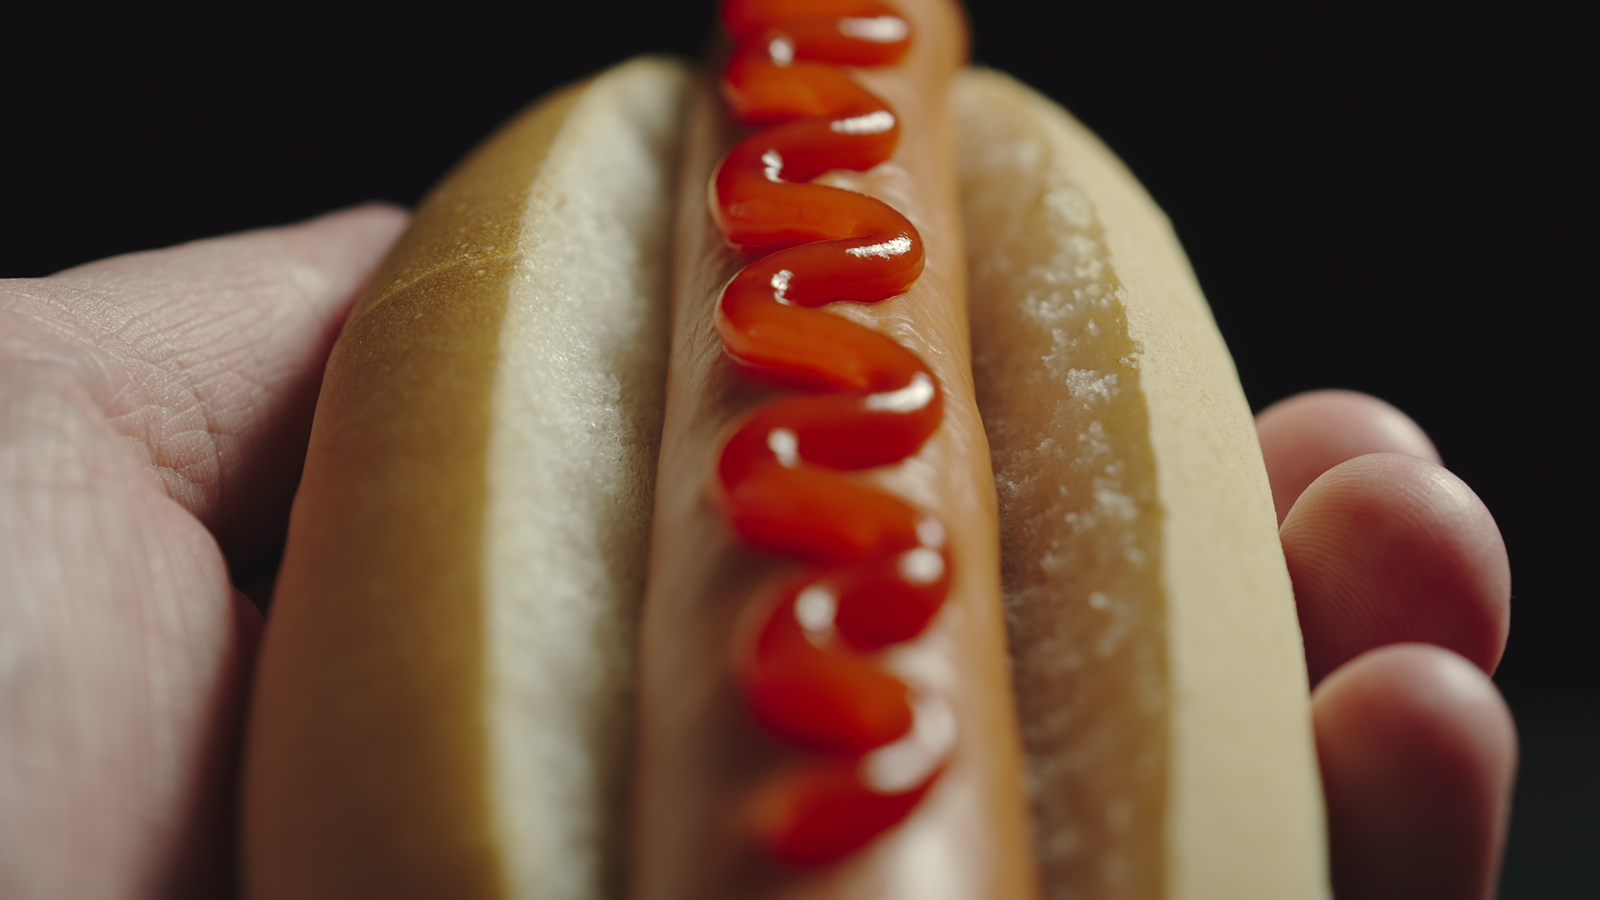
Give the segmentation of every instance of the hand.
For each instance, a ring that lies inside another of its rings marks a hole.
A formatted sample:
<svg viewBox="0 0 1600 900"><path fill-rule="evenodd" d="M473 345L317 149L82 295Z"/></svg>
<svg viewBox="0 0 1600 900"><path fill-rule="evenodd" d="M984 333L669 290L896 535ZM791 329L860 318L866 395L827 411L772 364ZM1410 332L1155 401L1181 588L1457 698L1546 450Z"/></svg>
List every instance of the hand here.
<svg viewBox="0 0 1600 900"><path fill-rule="evenodd" d="M323 365L354 296L406 219L398 210L372 206L289 226L110 259L41 279L0 283L0 896L216 897L232 892L233 807L242 718L260 616L229 583L228 569L270 550L281 536L303 455ZM1504 549L1492 520L1472 492L1442 468L1425 436L1402 415L1377 401L1350 394L1312 394L1271 407L1259 423L1306 637L1318 741L1330 813L1334 873L1341 900L1395 896L1475 900L1492 892L1516 751L1509 716L1488 678L1505 639L1509 584Z"/></svg>
<svg viewBox="0 0 1600 900"><path fill-rule="evenodd" d="M224 897L233 893L233 804L242 719L260 616L229 583L229 563L248 560L279 542L302 461L322 370L350 303L406 220L395 208L363 208L304 223L100 261L43 279L0 282L0 897Z"/></svg>
<svg viewBox="0 0 1600 900"><path fill-rule="evenodd" d="M1505 546L1490 513L1466 485L1442 467L1431 441L1408 417L1383 402L1361 394L1327 391L1298 395L1265 410L1256 418L1295 592L1313 690L1313 718L1328 808L1333 882L1339 900L1388 898L1474 900L1494 896L1516 762L1516 735L1508 710L1488 677L1502 656L1509 624L1510 575Z"/></svg>

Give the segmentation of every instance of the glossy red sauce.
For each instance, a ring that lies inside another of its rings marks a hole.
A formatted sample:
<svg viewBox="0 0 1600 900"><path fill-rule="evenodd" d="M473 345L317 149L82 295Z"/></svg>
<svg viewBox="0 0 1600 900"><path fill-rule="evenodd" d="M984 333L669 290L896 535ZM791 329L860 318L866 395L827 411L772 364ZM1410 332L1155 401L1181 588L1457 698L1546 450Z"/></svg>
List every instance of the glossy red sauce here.
<svg viewBox="0 0 1600 900"><path fill-rule="evenodd" d="M913 689L884 668L881 651L921 635L950 590L951 559L942 524L900 498L868 486L848 473L897 463L916 453L941 424L942 390L925 362L889 337L818 308L836 302L871 304L906 292L924 268L923 240L906 217L878 199L809 181L830 170L866 171L891 158L900 134L894 111L854 80L844 66L885 66L899 63L910 45L909 25L888 6L869 0L726 0L721 15L736 45L723 76L723 94L739 122L763 128L729 151L714 175L711 213L729 242L762 256L734 276L721 297L716 327L732 359L754 375L802 389L750 413L726 441L717 464L718 496L733 527L753 547L805 560L801 574L773 588L738 653L740 684L755 716L771 731L811 752L761 787L753 805L758 838L771 855L789 864L812 865L837 861L909 816L942 771L955 736L949 706L937 696Z"/></svg>

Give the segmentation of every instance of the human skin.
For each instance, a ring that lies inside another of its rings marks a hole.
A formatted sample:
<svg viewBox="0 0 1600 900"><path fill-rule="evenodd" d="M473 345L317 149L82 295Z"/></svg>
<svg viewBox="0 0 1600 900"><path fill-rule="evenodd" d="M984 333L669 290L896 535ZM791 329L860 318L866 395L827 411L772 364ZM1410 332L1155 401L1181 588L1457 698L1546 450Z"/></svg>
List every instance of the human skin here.
<svg viewBox="0 0 1600 900"><path fill-rule="evenodd" d="M241 727L261 617L229 581L228 568L257 560L281 541L326 357L355 296L407 219L395 207L369 206L275 228L99 261L46 278L0 281L0 897L224 897L233 893L233 807ZM1319 392L1286 399L1257 418L1306 642L1317 743L1328 801L1333 878L1340 899L1397 897L1475 900L1493 895L1517 758L1510 714L1489 679L1504 646L1509 616L1509 566L1495 521L1469 488L1444 469L1424 433L1398 410L1362 394Z"/></svg>

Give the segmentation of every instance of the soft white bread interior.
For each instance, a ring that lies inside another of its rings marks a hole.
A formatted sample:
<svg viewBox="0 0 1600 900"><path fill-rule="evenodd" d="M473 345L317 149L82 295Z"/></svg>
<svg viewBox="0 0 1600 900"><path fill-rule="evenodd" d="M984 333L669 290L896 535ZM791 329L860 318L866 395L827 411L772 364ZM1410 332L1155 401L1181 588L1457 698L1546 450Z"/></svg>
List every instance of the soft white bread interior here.
<svg viewBox="0 0 1600 900"><path fill-rule="evenodd" d="M501 331L485 469L488 485L483 548L488 727L493 807L511 896L576 899L616 891L634 716L634 643L645 574L663 404L671 209L685 73L674 62L648 61L610 71L589 86L554 142L534 186L522 234L523 259L511 290Z"/></svg>
<svg viewBox="0 0 1600 900"><path fill-rule="evenodd" d="M1308 898L1328 896L1322 814L1300 637L1269 489L1249 410L1229 356L1168 221L1118 159L1056 104L1002 74L973 70L957 85L963 212L968 245L978 397L994 459L1000 500L1003 575L1018 699L1030 761L1044 884L1053 897L1221 898Z"/></svg>
<svg viewBox="0 0 1600 900"><path fill-rule="evenodd" d="M244 882L252 898L615 898L621 896L636 613L642 590L665 370L668 236L686 71L676 62L630 62L544 101L486 142L430 195L352 316L330 362L262 655L249 733L244 794ZM1168 224L1120 163L1057 107L998 74L968 72L956 90L979 400L997 466L1008 612L1047 895L1095 898L1314 898L1327 896L1321 818L1298 633L1252 423L1228 357Z"/></svg>

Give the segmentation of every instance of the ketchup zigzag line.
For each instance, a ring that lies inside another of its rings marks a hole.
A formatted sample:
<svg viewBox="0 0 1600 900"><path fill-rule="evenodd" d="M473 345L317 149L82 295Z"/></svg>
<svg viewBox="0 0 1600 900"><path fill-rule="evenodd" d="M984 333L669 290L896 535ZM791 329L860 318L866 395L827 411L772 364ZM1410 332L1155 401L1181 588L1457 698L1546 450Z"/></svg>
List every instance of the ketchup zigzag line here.
<svg viewBox="0 0 1600 900"><path fill-rule="evenodd" d="M954 740L954 722L943 699L916 692L880 666L874 652L921 635L949 593L951 564L942 524L904 501L839 474L897 463L917 452L942 422L942 391L927 365L914 353L878 332L814 308L835 302L875 303L906 291L924 268L922 237L904 216L878 199L808 181L831 169L866 171L891 157L900 133L895 113L839 67L898 63L909 45L909 26L887 6L868 0L727 0L722 19L737 43L723 79L723 93L742 123L770 126L740 143L721 161L712 185L712 216L731 243L766 254L729 280L720 302L716 326L730 356L751 373L808 390L770 403L747 416L723 446L716 470L720 501L734 528L748 544L809 562L802 574L778 586L740 658L739 681L754 713L770 730L817 753L762 785L754 802L757 837L774 857L796 865L836 862L903 820L938 778Z"/></svg>

